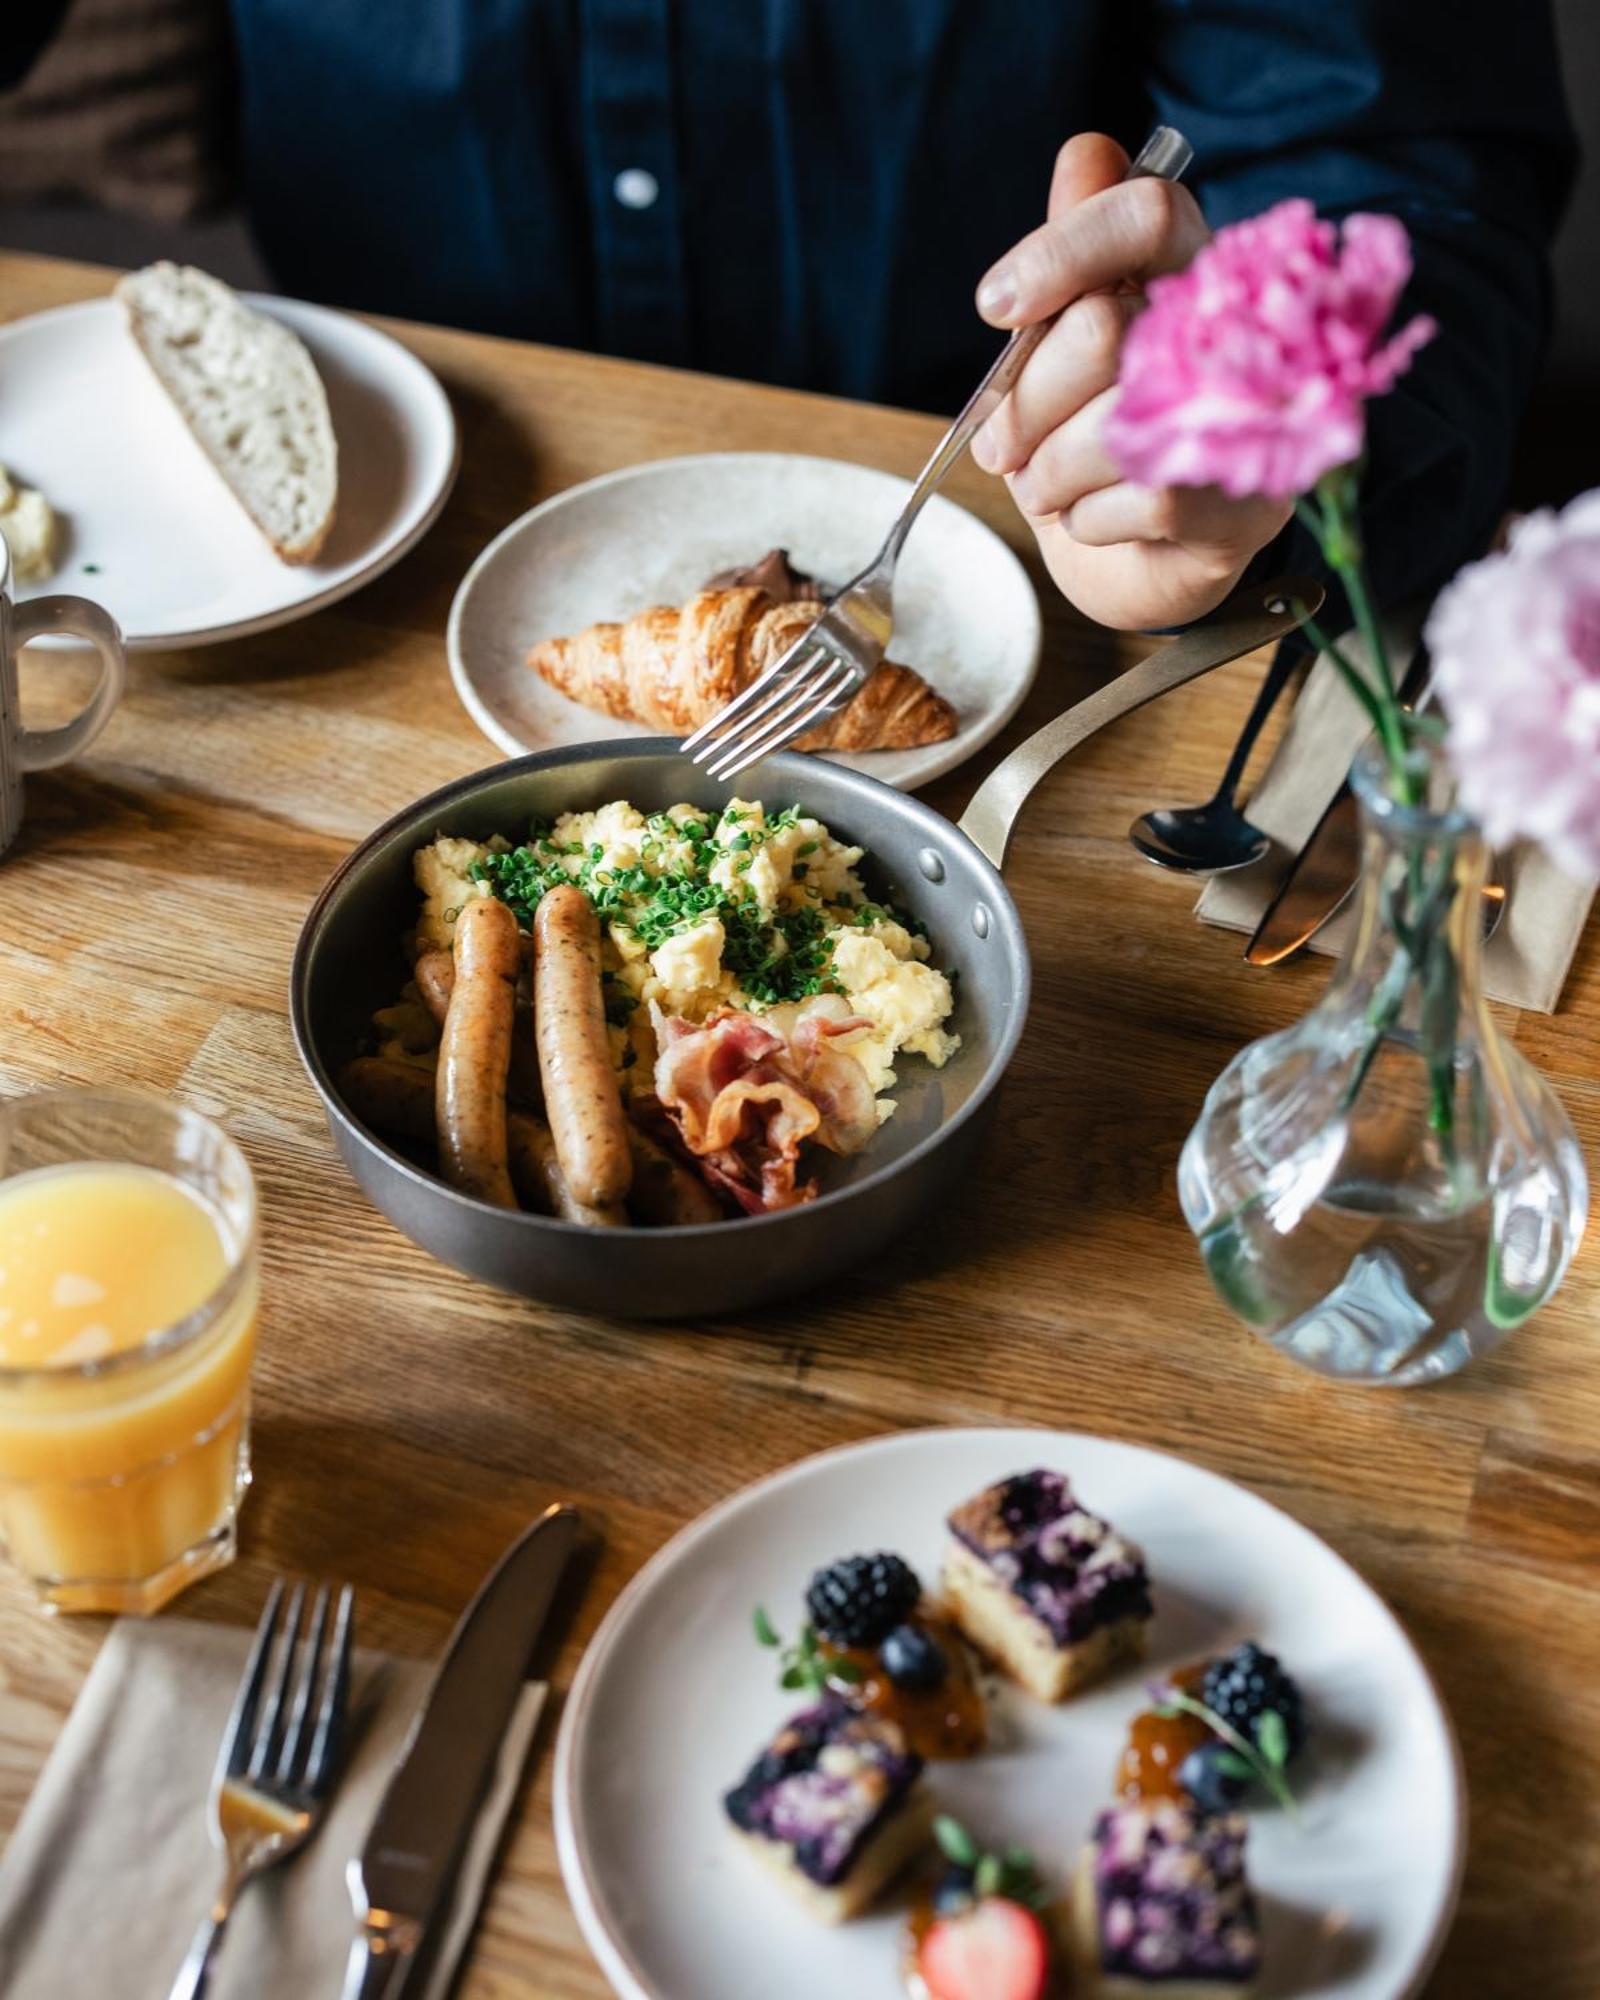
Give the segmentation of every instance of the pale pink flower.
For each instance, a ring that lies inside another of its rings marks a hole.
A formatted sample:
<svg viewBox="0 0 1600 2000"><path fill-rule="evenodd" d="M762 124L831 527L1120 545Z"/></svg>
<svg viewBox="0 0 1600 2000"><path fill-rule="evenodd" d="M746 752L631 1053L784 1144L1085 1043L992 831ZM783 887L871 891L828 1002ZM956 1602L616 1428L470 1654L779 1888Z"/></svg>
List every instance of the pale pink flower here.
<svg viewBox="0 0 1600 2000"><path fill-rule="evenodd" d="M1438 598L1427 625L1436 689L1449 719L1447 750L1458 780L1458 796L1496 846L1521 836L1544 845L1561 866L1579 875L1600 874L1600 488L1560 511L1542 510L1515 525L1506 550L1467 566Z"/></svg>
<svg viewBox="0 0 1600 2000"><path fill-rule="evenodd" d="M1416 317L1385 343L1380 338L1412 269L1405 227L1389 216L1353 214L1340 231L1303 200L1287 200L1255 218L1223 228L1184 272L1151 281L1148 307L1134 322L1124 343L1118 396L1105 430L1108 448L1130 480L1150 487L1215 485L1234 497L1261 495L1285 498L1307 492L1325 472L1356 460L1364 445L1364 400L1387 391L1437 328L1428 317Z"/></svg>

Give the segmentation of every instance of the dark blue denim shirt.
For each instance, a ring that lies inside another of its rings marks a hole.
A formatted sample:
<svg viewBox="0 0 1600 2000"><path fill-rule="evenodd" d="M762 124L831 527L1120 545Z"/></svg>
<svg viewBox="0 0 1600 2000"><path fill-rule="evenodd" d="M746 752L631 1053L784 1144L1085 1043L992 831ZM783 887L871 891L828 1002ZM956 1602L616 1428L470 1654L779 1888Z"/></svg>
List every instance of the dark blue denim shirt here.
<svg viewBox="0 0 1600 2000"><path fill-rule="evenodd" d="M1303 193L1328 213L1383 208L1404 218L1418 245L1412 304L1436 313L1445 331L1374 417L1369 523L1382 584L1390 594L1434 582L1488 533L1501 499L1517 417L1537 369L1546 318L1546 245L1566 192L1573 156L1545 0L1113 0L231 0L239 47L243 174L258 237L284 289L339 304L929 409L953 409L998 345L972 306L974 283L1002 249L1041 219L1055 151L1076 130L1105 129L1133 147L1157 118L1180 126L1197 148L1191 183L1213 225Z"/></svg>

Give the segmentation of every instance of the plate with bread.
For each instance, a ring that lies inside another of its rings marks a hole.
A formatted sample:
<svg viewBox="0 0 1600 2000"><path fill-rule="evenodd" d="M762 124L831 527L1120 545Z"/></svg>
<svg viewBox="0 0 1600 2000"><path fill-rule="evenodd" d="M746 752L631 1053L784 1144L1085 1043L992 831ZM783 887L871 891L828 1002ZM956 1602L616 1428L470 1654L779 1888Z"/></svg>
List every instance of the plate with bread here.
<svg viewBox="0 0 1600 2000"><path fill-rule="evenodd" d="M512 523L480 554L457 593L448 624L448 660L461 700L488 737L511 755L627 735L687 735L782 653L817 615L822 598L854 575L877 547L906 497L909 483L871 467L794 454L729 452L659 460L603 476L557 494ZM1000 536L956 503L935 496L906 545L895 581L895 629L887 660L843 711L796 746L834 755L902 789L916 788L955 767L993 737L1020 707L1037 669L1041 625L1037 597L1021 561Z"/></svg>
<svg viewBox="0 0 1600 2000"><path fill-rule="evenodd" d="M126 275L110 296L42 312L0 328L0 459L29 509L30 558L24 594L80 587L111 609L132 648L192 646L270 629L343 597L400 559L435 520L454 481L459 443L449 400L429 370L395 340L357 318L305 302L240 294L201 271L164 262Z"/></svg>

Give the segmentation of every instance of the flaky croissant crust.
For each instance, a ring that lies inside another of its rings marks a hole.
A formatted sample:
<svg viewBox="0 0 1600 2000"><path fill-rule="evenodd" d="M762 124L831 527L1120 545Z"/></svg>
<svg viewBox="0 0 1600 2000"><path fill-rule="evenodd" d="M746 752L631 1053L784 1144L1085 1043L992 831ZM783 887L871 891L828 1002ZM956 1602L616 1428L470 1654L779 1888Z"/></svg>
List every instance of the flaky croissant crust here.
<svg viewBox="0 0 1600 2000"><path fill-rule="evenodd" d="M700 726L775 660L815 621L817 605L803 602L775 604L762 589L744 586L700 591L679 607L654 607L620 623L598 623L573 636L540 642L528 654L528 664L562 694L611 716L681 736ZM911 668L885 661L840 713L800 739L797 748L853 751L918 747L950 739L959 726L954 708Z"/></svg>

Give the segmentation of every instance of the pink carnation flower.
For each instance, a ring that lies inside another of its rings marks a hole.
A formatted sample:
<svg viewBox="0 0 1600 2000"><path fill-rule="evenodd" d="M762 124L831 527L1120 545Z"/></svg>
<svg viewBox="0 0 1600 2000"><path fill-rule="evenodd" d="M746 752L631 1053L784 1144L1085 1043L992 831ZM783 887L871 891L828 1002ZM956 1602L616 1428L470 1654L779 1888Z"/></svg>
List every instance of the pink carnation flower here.
<svg viewBox="0 0 1600 2000"><path fill-rule="evenodd" d="M1438 598L1427 625L1436 688L1449 719L1448 752L1457 776L1459 797L1496 846L1521 836L1543 844L1560 865L1581 876L1600 873L1600 492L1597 488L1558 513L1546 509L1517 523L1506 550L1467 566Z"/></svg>
<svg viewBox="0 0 1600 2000"><path fill-rule="evenodd" d="M1108 449L1130 479L1150 487L1215 485L1234 497L1262 495L1284 498L1308 492L1325 472L1358 458L1364 443L1364 399L1387 391L1436 329L1433 320L1418 316L1385 344L1379 340L1412 269L1408 237L1400 222L1381 215L1352 215L1340 231L1303 200L1286 200L1258 217L1223 228L1183 273L1153 280L1147 305L1124 341L1118 397L1105 430Z"/></svg>

